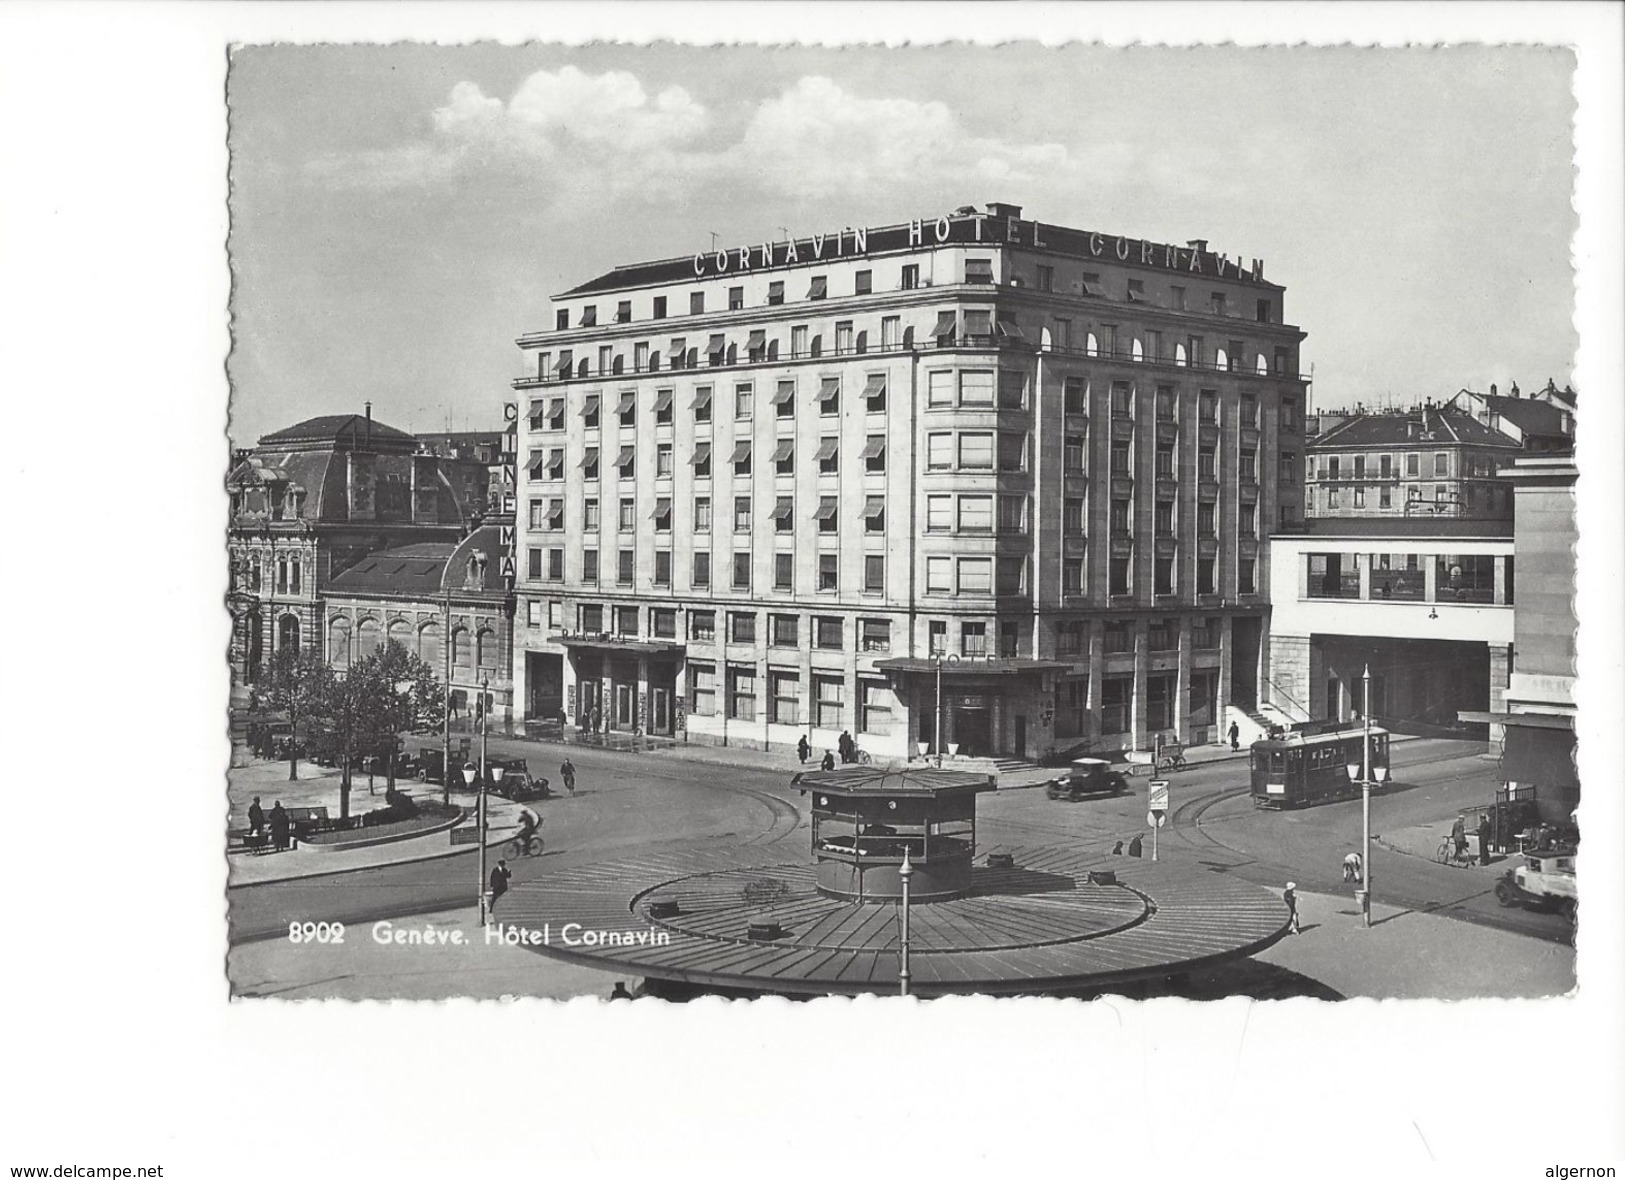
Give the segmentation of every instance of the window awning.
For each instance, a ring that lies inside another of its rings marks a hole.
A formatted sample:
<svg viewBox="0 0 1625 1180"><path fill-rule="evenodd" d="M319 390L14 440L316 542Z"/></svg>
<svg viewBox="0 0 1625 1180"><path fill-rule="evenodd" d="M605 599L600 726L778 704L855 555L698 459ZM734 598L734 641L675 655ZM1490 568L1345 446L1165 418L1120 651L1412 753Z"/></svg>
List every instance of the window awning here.
<svg viewBox="0 0 1625 1180"><path fill-rule="evenodd" d="M1127 291L1127 299L1131 302L1145 302L1145 296L1143 291L1130 287Z"/></svg>
<svg viewBox="0 0 1625 1180"><path fill-rule="evenodd" d="M1089 296L1096 297L1100 297L1102 292L1098 281L1086 280L1082 280L1079 285L1083 294Z"/></svg>
<svg viewBox="0 0 1625 1180"><path fill-rule="evenodd" d="M795 445L793 440L779 440L773 455L773 462L785 462L793 457Z"/></svg>
<svg viewBox="0 0 1625 1180"><path fill-rule="evenodd" d="M778 520L790 518L793 512L793 497L779 497L772 513L772 519Z"/></svg>
<svg viewBox="0 0 1625 1180"><path fill-rule="evenodd" d="M821 441L816 457L820 462L835 456L838 450L839 442L838 438L826 438Z"/></svg>
<svg viewBox="0 0 1625 1180"><path fill-rule="evenodd" d="M671 500L668 498L658 498L653 511L651 514L651 519L661 519L670 515L671 509Z"/></svg>
<svg viewBox="0 0 1625 1180"><path fill-rule="evenodd" d="M808 294L808 298L821 298L825 296L827 289L827 278L824 276L813 276Z"/></svg>
<svg viewBox="0 0 1625 1180"><path fill-rule="evenodd" d="M1007 320L997 320L997 326L999 334L1006 337L1016 339L1024 339L1024 334L1019 325Z"/></svg>
<svg viewBox="0 0 1625 1180"><path fill-rule="evenodd" d="M697 443L690 462L697 465L703 464L709 461L711 456L711 443Z"/></svg>
<svg viewBox="0 0 1625 1180"><path fill-rule="evenodd" d="M840 382L838 378L832 377L826 377L822 379L820 390L817 396L819 401L828 401L838 396L840 391Z"/></svg>
<svg viewBox="0 0 1625 1180"><path fill-rule="evenodd" d="M726 340L724 335L713 335L708 342L707 352L712 363L718 363L726 351Z"/></svg>
<svg viewBox="0 0 1625 1180"><path fill-rule="evenodd" d="M938 337L953 334L956 330L956 314L952 311L940 311L939 317L932 334Z"/></svg>
<svg viewBox="0 0 1625 1180"><path fill-rule="evenodd" d="M633 461L635 454L635 446L623 446L615 462L615 466L619 469L623 469Z"/></svg>
<svg viewBox="0 0 1625 1180"><path fill-rule="evenodd" d="M790 383L781 383L778 387L771 400L773 405L782 405L791 401L794 396L794 385Z"/></svg>
<svg viewBox="0 0 1625 1180"><path fill-rule="evenodd" d="M884 436L877 436L868 440L860 456L864 459L871 459L882 455L886 448L886 440Z"/></svg>
<svg viewBox="0 0 1625 1180"><path fill-rule="evenodd" d="M869 374L863 393L867 397L872 397L884 393L886 389L886 378L884 374Z"/></svg>
<svg viewBox="0 0 1625 1180"><path fill-rule="evenodd" d="M686 354L686 340L673 340L667 354L669 359L680 359Z"/></svg>
<svg viewBox="0 0 1625 1180"><path fill-rule="evenodd" d="M599 455L598 448L594 447L586 447L580 467L587 468L596 465Z"/></svg>
<svg viewBox="0 0 1625 1180"><path fill-rule="evenodd" d="M752 443L748 441L744 441L737 444L731 458L731 462L737 464L749 460L751 456Z"/></svg>
<svg viewBox="0 0 1625 1180"><path fill-rule="evenodd" d="M595 394L588 394L584 399L581 412L584 417L598 413L600 396Z"/></svg>
<svg viewBox="0 0 1625 1180"><path fill-rule="evenodd" d="M766 329L760 329L751 331L748 341L748 347L751 349L759 349L765 345L766 337Z"/></svg>
<svg viewBox="0 0 1625 1180"><path fill-rule="evenodd" d="M635 408L636 396L635 392L628 391L621 394L616 411L622 415Z"/></svg>
<svg viewBox="0 0 1625 1180"><path fill-rule="evenodd" d="M815 518L821 521L834 518L838 510L838 498L831 496L821 498L819 506L815 514Z"/></svg>
<svg viewBox="0 0 1625 1180"><path fill-rule="evenodd" d="M532 455L527 464L527 470L530 474L534 474L541 470L546 464L546 456L545 452L539 452Z"/></svg>
<svg viewBox="0 0 1625 1180"><path fill-rule="evenodd" d="M567 352L562 354L555 366L555 373L566 375L570 372L572 365L572 356Z"/></svg>
<svg viewBox="0 0 1625 1180"><path fill-rule="evenodd" d="M658 392L652 408L654 413L659 413L669 409L672 403L674 394L672 390L665 389Z"/></svg>
<svg viewBox="0 0 1625 1180"><path fill-rule="evenodd" d="M712 391L710 387L703 387L696 390L695 396L691 404L691 410L699 410L709 406L712 398Z"/></svg>
<svg viewBox="0 0 1625 1180"><path fill-rule="evenodd" d="M544 400L538 398L531 401L529 405L529 416L532 418L543 416L546 412L548 406L553 399Z"/></svg>
<svg viewBox="0 0 1625 1180"><path fill-rule="evenodd" d="M865 519L877 519L883 517L885 512L885 500L883 496L872 496L867 499L863 515Z"/></svg>

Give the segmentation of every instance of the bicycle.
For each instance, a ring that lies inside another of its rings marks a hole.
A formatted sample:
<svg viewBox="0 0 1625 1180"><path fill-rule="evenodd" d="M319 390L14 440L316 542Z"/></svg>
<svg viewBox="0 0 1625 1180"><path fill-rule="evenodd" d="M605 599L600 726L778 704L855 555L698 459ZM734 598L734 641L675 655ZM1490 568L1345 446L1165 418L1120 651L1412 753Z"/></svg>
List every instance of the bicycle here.
<svg viewBox="0 0 1625 1180"><path fill-rule="evenodd" d="M540 835L531 835L527 841L515 836L504 845L504 854L511 859L539 856L543 853L544 843Z"/></svg>
<svg viewBox="0 0 1625 1180"><path fill-rule="evenodd" d="M1472 864L1472 858L1468 853L1458 850L1456 843L1450 836L1440 842L1435 852L1435 862L1446 865L1468 865Z"/></svg>
<svg viewBox="0 0 1625 1180"><path fill-rule="evenodd" d="M869 765L873 763L873 756L867 751L860 748L855 748L855 760L858 764L865 765Z"/></svg>

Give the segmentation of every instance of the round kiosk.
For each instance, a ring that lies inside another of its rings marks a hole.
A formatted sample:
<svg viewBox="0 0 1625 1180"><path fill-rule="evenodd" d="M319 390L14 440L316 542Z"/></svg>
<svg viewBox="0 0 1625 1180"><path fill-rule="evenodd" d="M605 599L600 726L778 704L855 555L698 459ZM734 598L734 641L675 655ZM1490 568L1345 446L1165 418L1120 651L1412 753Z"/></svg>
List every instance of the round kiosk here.
<svg viewBox="0 0 1625 1180"><path fill-rule="evenodd" d="M811 799L812 843L817 891L828 898L869 903L895 902L903 895L899 871L906 853L913 869L910 892L913 902L933 902L959 897L970 891L976 838L976 795L997 788L994 776L929 768L878 768L870 766L848 766L829 771L805 772L793 781Z"/></svg>

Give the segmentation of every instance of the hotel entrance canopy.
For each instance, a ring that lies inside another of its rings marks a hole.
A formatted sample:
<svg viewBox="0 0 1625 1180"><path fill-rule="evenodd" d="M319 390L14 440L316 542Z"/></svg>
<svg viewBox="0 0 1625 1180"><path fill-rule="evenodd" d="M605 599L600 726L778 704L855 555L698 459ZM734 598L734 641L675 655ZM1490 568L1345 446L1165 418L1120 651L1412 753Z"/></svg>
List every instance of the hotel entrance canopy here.
<svg viewBox="0 0 1625 1180"><path fill-rule="evenodd" d="M654 656L682 655L686 646L680 641L657 640L615 636L608 634L578 634L561 636L555 641L561 645L570 648L591 649L613 653Z"/></svg>
<svg viewBox="0 0 1625 1180"><path fill-rule="evenodd" d="M1070 671L1073 665L1063 662L1024 658L984 658L962 657L957 660L945 658L940 662L943 677L1000 676ZM876 661L875 668L882 671L904 674L937 675L939 660L927 657L897 657Z"/></svg>

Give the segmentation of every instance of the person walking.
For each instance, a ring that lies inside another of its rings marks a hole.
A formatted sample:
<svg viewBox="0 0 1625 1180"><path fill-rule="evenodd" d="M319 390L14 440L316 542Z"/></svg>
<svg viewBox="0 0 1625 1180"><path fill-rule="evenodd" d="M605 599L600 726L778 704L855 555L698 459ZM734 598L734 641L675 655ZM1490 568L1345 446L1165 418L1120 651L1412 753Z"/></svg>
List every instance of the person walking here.
<svg viewBox="0 0 1625 1180"><path fill-rule="evenodd" d="M1452 827L1451 837L1455 851L1456 858L1462 860L1466 859L1467 842L1465 832L1465 816L1458 814Z"/></svg>
<svg viewBox="0 0 1625 1180"><path fill-rule="evenodd" d="M804 733L799 739L797 745L797 750L800 763L805 766L811 753L811 746L807 736Z"/></svg>
<svg viewBox="0 0 1625 1180"><path fill-rule="evenodd" d="M1115 843L1111 850L1111 855L1123 855L1124 849L1124 842L1119 838Z"/></svg>
<svg viewBox="0 0 1625 1180"><path fill-rule="evenodd" d="M1290 917L1290 931L1295 935L1301 933L1301 925L1298 911L1296 891L1297 885L1293 882L1288 882L1283 895L1283 900L1289 909Z"/></svg>
<svg viewBox="0 0 1625 1180"><path fill-rule="evenodd" d="M567 755L560 768L561 778L569 794L573 796L575 792L575 767Z"/></svg>
<svg viewBox="0 0 1625 1180"><path fill-rule="evenodd" d="M284 851L289 847L290 825L289 817L279 799L274 805L269 817L269 821L272 837L273 845L276 851Z"/></svg>
<svg viewBox="0 0 1625 1180"><path fill-rule="evenodd" d="M1131 840L1129 844L1127 853L1129 857L1140 858L1143 854L1143 837L1137 834Z"/></svg>
<svg viewBox="0 0 1625 1180"><path fill-rule="evenodd" d="M492 868L489 878L490 901L488 907L488 913L494 916L495 909L499 899L508 889L508 883L511 878L511 870L507 867L506 860L502 859Z"/></svg>
<svg viewBox="0 0 1625 1180"><path fill-rule="evenodd" d="M1490 862L1491 823L1487 814L1482 814L1477 829L1480 864L1487 866Z"/></svg>
<svg viewBox="0 0 1625 1180"><path fill-rule="evenodd" d="M1355 851L1351 851L1344 858L1342 864L1344 882L1360 883L1363 878L1363 868L1361 854Z"/></svg>
<svg viewBox="0 0 1625 1180"><path fill-rule="evenodd" d="M825 754L821 762L821 769L825 771L831 771L835 769L836 763L835 757L832 751L826 750Z"/></svg>
<svg viewBox="0 0 1625 1180"><path fill-rule="evenodd" d="M261 806L259 796L255 796L248 810L248 819L251 834L256 836L260 835L265 825L265 814Z"/></svg>
<svg viewBox="0 0 1625 1180"><path fill-rule="evenodd" d="M1239 751L1239 726L1237 722L1232 721L1228 730L1228 737L1232 751Z"/></svg>

